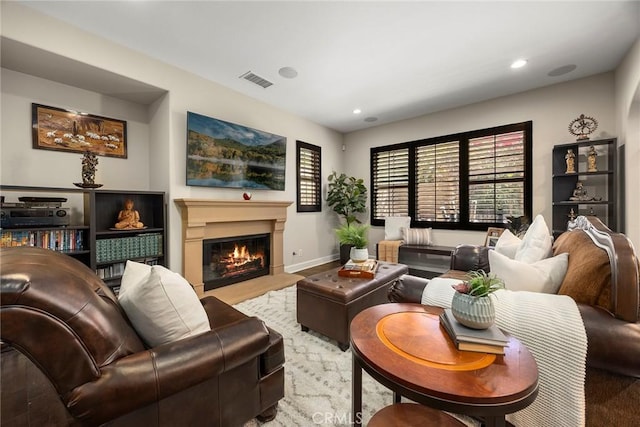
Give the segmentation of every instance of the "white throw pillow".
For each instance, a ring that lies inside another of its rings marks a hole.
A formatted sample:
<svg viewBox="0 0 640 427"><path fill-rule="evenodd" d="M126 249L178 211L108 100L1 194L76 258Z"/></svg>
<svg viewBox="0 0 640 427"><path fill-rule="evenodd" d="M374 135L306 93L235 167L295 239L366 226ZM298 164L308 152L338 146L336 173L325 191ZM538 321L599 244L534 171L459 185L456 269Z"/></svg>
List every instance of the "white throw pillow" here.
<svg viewBox="0 0 640 427"><path fill-rule="evenodd" d="M403 227L410 228L411 216L397 216L395 217L385 217L385 240L402 240L402 235L401 228Z"/></svg>
<svg viewBox="0 0 640 427"><path fill-rule="evenodd" d="M121 281L118 298L122 297L124 293L131 289L148 277L151 271L151 266L146 264L127 260L126 263L124 272Z"/></svg>
<svg viewBox="0 0 640 427"><path fill-rule="evenodd" d="M402 239L406 245L420 245L427 246L432 244L431 235L431 228L414 228L402 227Z"/></svg>
<svg viewBox="0 0 640 427"><path fill-rule="evenodd" d="M498 252L510 258L510 259L514 259L517 251L522 241L519 237L515 236L509 229L505 229L497 241L494 249Z"/></svg>
<svg viewBox="0 0 640 427"><path fill-rule="evenodd" d="M552 241L550 233L545 221L542 215L537 215L525 234L516 252L514 259L520 261L527 263L533 263L549 257L552 253Z"/></svg>
<svg viewBox="0 0 640 427"><path fill-rule="evenodd" d="M150 267L147 275L142 274L143 268L134 264L127 263L118 299L134 328L147 344L153 347L209 331L210 327L207 315L195 292L188 282L180 275L158 265ZM122 293L122 286L126 287Z"/></svg>
<svg viewBox="0 0 640 427"><path fill-rule="evenodd" d="M527 263L511 259L493 250L489 254L490 271L503 280L507 289L514 291L526 291L556 294L566 274L568 265L568 253L564 253L532 263Z"/></svg>

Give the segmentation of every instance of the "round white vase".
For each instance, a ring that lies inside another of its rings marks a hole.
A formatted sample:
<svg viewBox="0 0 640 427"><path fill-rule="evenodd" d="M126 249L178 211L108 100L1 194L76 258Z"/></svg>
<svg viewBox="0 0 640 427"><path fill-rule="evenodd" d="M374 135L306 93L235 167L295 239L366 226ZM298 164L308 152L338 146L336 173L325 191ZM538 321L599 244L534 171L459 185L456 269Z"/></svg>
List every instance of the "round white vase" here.
<svg viewBox="0 0 640 427"><path fill-rule="evenodd" d="M357 263L366 261L367 260L369 256L368 252L368 248L356 249L358 248L352 247L350 253L350 257L352 261Z"/></svg>

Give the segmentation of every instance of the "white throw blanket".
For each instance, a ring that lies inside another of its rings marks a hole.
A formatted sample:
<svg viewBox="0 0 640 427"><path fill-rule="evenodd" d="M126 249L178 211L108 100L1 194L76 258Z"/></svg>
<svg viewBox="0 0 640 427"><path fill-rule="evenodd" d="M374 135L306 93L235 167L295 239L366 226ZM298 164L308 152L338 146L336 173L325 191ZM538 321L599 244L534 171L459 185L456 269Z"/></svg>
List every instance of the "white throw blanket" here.
<svg viewBox="0 0 640 427"><path fill-rule="evenodd" d="M584 388L587 340L583 322L575 301L567 296L519 291L500 290L491 295L496 311L496 324L503 330L520 340L532 353L538 365L539 375L539 392L535 401L527 408L507 416L508 421L519 427L556 426L572 427L585 425L585 401ZM427 284L422 297L422 304L450 308L454 290L450 284L461 283L458 279L434 278Z"/></svg>

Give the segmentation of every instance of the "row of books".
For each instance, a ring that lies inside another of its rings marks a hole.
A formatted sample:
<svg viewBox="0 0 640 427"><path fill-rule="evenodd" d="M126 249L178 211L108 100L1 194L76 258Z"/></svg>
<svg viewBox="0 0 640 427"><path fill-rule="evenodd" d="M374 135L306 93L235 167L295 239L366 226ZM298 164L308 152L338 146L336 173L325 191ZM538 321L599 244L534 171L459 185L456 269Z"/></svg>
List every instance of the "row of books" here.
<svg viewBox="0 0 640 427"><path fill-rule="evenodd" d="M504 349L508 343L508 339L500 329L495 324L486 329L480 330L469 328L459 323L455 318L450 309L445 309L439 318L440 323L451 338L455 344L458 350L498 354L504 354Z"/></svg>
<svg viewBox="0 0 640 427"><path fill-rule="evenodd" d="M3 230L0 240L0 247L31 246L39 247L59 251L75 251L84 249L84 230L70 229L60 229L58 230L33 230L15 231Z"/></svg>
<svg viewBox="0 0 640 427"><path fill-rule="evenodd" d="M120 262L101 267L96 269L96 273L102 280L107 280L120 277L123 275L126 263L124 262ZM159 262L158 258L153 258L149 258L135 259L136 262L144 263L148 265L157 265Z"/></svg>
<svg viewBox="0 0 640 427"><path fill-rule="evenodd" d="M96 263L103 263L120 260L158 256L162 255L162 246L163 248L162 234L158 233L150 233L127 237L104 239L100 239L96 241Z"/></svg>

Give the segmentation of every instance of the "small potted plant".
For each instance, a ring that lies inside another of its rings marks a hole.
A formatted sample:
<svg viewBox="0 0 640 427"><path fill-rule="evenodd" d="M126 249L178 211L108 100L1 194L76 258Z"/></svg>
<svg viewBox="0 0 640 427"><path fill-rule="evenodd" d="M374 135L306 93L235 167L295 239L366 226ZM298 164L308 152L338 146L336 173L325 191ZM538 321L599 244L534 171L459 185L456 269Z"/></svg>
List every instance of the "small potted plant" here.
<svg viewBox="0 0 640 427"><path fill-rule="evenodd" d="M345 173L339 174L335 171L328 177L329 185L328 183L327 203L337 214L344 218L344 223L336 232L342 228L348 228L353 225L358 225L362 222L357 218L357 214L366 212L367 193L367 189L362 178L348 177ZM340 251L340 260L343 265L348 261L352 244L339 238L341 246Z"/></svg>
<svg viewBox="0 0 640 427"><path fill-rule="evenodd" d="M341 245L351 245L350 254L350 259L355 262L365 262L368 258L368 240L367 236L369 228L369 225L365 224L345 224L336 230L336 234Z"/></svg>
<svg viewBox="0 0 640 427"><path fill-rule="evenodd" d="M489 327L494 323L495 317L495 310L492 301L489 297L490 294L500 289L504 289L504 281L496 276L492 273L487 273L483 270L468 272L466 281L452 286L456 291L453 297L451 310L456 320L465 326L475 329L485 329Z"/></svg>

